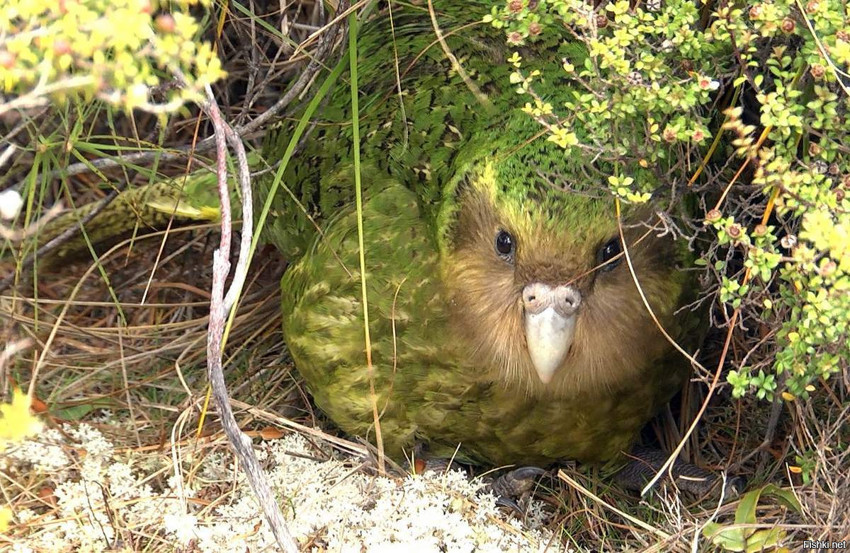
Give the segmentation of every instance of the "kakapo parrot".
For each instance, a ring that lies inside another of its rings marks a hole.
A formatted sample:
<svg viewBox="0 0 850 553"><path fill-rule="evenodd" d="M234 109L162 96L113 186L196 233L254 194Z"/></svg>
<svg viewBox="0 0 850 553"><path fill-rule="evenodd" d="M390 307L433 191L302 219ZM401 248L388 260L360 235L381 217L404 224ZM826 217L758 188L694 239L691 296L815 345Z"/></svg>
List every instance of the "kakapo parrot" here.
<svg viewBox="0 0 850 553"><path fill-rule="evenodd" d="M282 173L282 187L275 193L263 238L277 246L289 264L281 281L283 332L290 353L317 405L342 431L374 440L373 386L385 452L400 462L423 445L430 456L490 465L545 465L562 460L607 461L629 450L641 429L687 380L689 364L658 327L679 343L695 345L701 316L688 308L696 289L687 248L650 228L658 221L652 206L622 203L620 213L605 185L611 166L588 149L565 150L548 139L544 128L521 108L529 98L516 92L507 58L518 48L507 46L503 32L482 21L492 2L433 0L433 14L427 3L396 3L373 10L358 36L360 171L364 193L362 219L370 336L369 359L365 340L357 215L355 209L351 77L343 72L318 109L310 133ZM524 68L558 65L565 56L579 65L583 49L557 35L522 48ZM536 94L558 106L578 87L566 74L546 74L534 84ZM269 164L281 159L296 123L284 121L268 134L263 154ZM272 176L258 181L257 204L262 205L274 188ZM591 140L591 130L578 128L577 138ZM635 178L653 178L648 170Z"/></svg>
<svg viewBox="0 0 850 553"><path fill-rule="evenodd" d="M528 98L516 93L503 32L481 21L492 3L433 1L433 20L427 5L396 4L366 21L358 38L360 171L365 192L362 214L371 365L367 362L354 188L352 105L348 79L342 78L319 113L313 132L282 177L290 192L276 194L266 236L292 261L281 280L284 339L316 404L338 427L351 434L376 438L371 386L375 391L383 445L390 456L400 461L424 444L429 456L493 465L543 465L567 459L591 462L608 460L628 451L639 431L685 382L690 365L658 328L659 323L675 341L689 342L700 318L684 306L694 299L694 281L685 269L690 258L686 248L648 228L658 221L651 207L623 204L619 222L614 199L604 190L605 174L580 148L568 152L547 139L543 127L521 108ZM549 65L582 50L558 38L530 47L524 59ZM577 86L565 78L536 81L536 93L555 105ZM266 157L279 160L290 136L286 126L266 144Z"/></svg>

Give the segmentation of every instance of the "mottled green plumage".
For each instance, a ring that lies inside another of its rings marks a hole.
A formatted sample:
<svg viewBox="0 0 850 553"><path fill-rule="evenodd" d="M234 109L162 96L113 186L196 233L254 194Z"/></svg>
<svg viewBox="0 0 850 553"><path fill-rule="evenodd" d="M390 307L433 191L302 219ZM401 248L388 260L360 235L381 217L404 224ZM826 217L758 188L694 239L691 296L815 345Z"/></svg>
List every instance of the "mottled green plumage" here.
<svg viewBox="0 0 850 553"><path fill-rule="evenodd" d="M488 102L484 106L454 68L436 39L427 8L393 4L393 28L397 61L387 12L366 23L359 43L365 244L372 355L383 439L388 453L399 459L417 443L428 443L430 455L451 456L460 443L460 458L493 464L550 462L560 459L605 460L628 448L639 429L682 383L688 364L661 335L644 306L625 262L608 271L594 271L600 246L619 235L614 203L599 187L603 178L587 158L565 152L541 136L541 126L518 109L528 99L511 89L503 35L483 23L452 31L482 18L487 3L434 2L438 21L449 47ZM353 181L349 83L341 81L320 114L315 130L285 174L284 182L322 225L324 238L317 237L311 223L284 191L276 197L268 235L294 262L282 279L284 334L295 362L319 406L342 430L375 438L364 342ZM690 294L690 283L678 266L684 260L671 240L659 238L638 223L652 218L651 210L625 209L624 230L634 269L659 322L680 341L694 325L691 313L673 315ZM523 325L523 289L533 282L574 286L582 295L572 348L550 383L542 384L530 362ZM500 230L509 231L518 244L510 263L495 252L494 238ZM537 82L535 89L553 103L570 92L569 82ZM267 156L278 159L290 136L285 127L267 147ZM527 57L550 64L562 55L554 43ZM396 85L396 66L401 76L401 97Z"/></svg>

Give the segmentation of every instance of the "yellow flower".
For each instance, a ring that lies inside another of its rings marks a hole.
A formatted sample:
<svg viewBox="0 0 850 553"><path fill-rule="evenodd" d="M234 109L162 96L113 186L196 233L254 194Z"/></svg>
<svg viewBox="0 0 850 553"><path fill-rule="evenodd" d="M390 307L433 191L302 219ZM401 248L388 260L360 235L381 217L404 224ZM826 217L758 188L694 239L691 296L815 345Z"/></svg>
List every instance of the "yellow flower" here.
<svg viewBox="0 0 850 553"><path fill-rule="evenodd" d="M0 532L5 532L9 529L9 524L12 518L12 511L7 507L2 507L0 510Z"/></svg>
<svg viewBox="0 0 850 553"><path fill-rule="evenodd" d="M30 397L19 389L14 389L11 404L0 404L0 451L2 451L9 442L18 442L30 436L38 433L42 428L42 424L37 417L30 414Z"/></svg>

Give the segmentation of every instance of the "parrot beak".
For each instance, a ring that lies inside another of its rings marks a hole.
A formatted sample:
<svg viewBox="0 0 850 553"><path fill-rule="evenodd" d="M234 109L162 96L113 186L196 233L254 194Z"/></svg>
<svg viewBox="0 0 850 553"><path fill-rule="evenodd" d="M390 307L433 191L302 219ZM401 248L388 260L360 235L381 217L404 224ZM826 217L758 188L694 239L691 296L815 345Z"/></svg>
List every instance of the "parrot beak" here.
<svg viewBox="0 0 850 553"><path fill-rule="evenodd" d="M527 345L530 357L538 376L543 384L548 384L568 354L574 338L578 307L581 302L581 295L578 290L571 286L560 286L554 287L541 283L531 283L523 289L522 298L524 310L524 322Z"/></svg>

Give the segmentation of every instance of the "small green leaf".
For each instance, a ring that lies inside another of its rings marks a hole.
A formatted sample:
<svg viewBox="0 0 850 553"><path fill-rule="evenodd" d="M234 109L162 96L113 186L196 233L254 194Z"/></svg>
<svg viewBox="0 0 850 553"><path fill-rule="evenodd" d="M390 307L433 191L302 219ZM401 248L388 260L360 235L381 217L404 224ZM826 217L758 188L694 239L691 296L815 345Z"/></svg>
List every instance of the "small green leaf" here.
<svg viewBox="0 0 850 553"><path fill-rule="evenodd" d="M703 532L704 537L711 540L713 544L718 546L727 551L742 552L746 550L746 540L740 528L728 527L722 526L717 523L712 522L705 525Z"/></svg>

